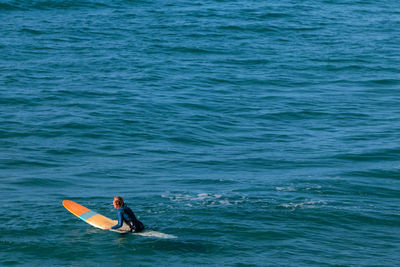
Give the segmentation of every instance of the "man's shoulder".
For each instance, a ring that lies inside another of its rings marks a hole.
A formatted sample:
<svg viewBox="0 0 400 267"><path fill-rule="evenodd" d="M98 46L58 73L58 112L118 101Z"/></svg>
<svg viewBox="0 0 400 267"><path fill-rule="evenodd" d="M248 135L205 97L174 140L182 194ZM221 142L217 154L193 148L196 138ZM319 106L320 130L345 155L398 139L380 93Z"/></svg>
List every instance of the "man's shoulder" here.
<svg viewBox="0 0 400 267"><path fill-rule="evenodd" d="M124 208L124 211L133 213L132 209L131 209L127 206L122 207Z"/></svg>

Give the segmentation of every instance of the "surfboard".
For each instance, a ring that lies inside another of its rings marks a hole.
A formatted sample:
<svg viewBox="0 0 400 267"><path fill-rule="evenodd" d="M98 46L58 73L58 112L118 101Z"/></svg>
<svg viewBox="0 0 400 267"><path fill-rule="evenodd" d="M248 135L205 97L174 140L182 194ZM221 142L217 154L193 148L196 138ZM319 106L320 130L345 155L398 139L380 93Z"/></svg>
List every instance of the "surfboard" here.
<svg viewBox="0 0 400 267"><path fill-rule="evenodd" d="M94 227L105 230L117 224L118 222L117 220L113 220L98 213L73 201L69 200L63 200L62 204L67 210L80 219ZM132 233L136 235L155 237L162 238L177 238L176 236L162 233L160 232L150 230L146 230L138 233ZM123 231L116 229L109 229L112 231L122 233L127 233L130 231ZM125 227L120 227L123 228Z"/></svg>

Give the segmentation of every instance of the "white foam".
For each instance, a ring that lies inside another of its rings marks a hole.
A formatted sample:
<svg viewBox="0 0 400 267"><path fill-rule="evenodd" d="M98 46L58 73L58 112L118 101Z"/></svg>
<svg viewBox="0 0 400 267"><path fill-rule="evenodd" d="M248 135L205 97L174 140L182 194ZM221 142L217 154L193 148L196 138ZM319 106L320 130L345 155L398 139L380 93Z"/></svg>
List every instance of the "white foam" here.
<svg viewBox="0 0 400 267"><path fill-rule="evenodd" d="M192 201L211 200L218 199L222 197L222 195L218 194L204 193L200 193L195 196L186 195L182 195L170 196L162 195L163 198L167 198L172 201Z"/></svg>
<svg viewBox="0 0 400 267"><path fill-rule="evenodd" d="M238 196L236 194L230 198L223 194L203 193L197 193L199 194L188 195L190 194L162 195L160 197L168 199L173 202L180 202L184 205L188 207L192 207L200 205L203 206L214 206L219 205L226 206L237 205L246 201L247 200L246 196L239 196L241 199L237 200Z"/></svg>
<svg viewBox="0 0 400 267"><path fill-rule="evenodd" d="M138 235L148 237L154 237L168 239L173 239L178 237L173 235L167 234L166 234L159 232L151 230L145 230L145 231L137 233L133 233L131 234ZM111 229L109 230L115 232L119 233L124 234L130 233L130 231L124 231L116 229Z"/></svg>
<svg viewBox="0 0 400 267"><path fill-rule="evenodd" d="M167 234L165 234L160 232L149 230L150 231L145 231L138 233L134 233L132 234L137 235L149 237L154 237L166 239L174 239L178 237L173 235Z"/></svg>
<svg viewBox="0 0 400 267"><path fill-rule="evenodd" d="M293 187L276 187L276 190L279 191L288 191L293 192L291 191L295 191L297 190Z"/></svg>
<svg viewBox="0 0 400 267"><path fill-rule="evenodd" d="M224 205L233 205L227 200L223 200L219 201L219 204Z"/></svg>
<svg viewBox="0 0 400 267"><path fill-rule="evenodd" d="M307 187L306 190L313 190L320 189L323 187L321 186L317 185L312 187Z"/></svg>
<svg viewBox="0 0 400 267"><path fill-rule="evenodd" d="M294 210L297 208L315 208L318 206L327 204L325 203L327 202L320 200L316 200L318 201L310 201L298 203L287 203L279 205L280 207L289 208L293 210Z"/></svg>

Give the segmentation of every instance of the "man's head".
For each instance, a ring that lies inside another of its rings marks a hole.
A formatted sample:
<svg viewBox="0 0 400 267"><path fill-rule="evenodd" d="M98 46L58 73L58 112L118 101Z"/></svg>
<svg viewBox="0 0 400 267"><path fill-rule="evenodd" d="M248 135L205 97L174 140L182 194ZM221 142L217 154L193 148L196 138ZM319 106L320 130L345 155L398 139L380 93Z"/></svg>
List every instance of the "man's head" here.
<svg viewBox="0 0 400 267"><path fill-rule="evenodd" d="M114 196L113 202L114 208L118 209L124 206L124 202L122 197L118 196L116 196L115 198Z"/></svg>

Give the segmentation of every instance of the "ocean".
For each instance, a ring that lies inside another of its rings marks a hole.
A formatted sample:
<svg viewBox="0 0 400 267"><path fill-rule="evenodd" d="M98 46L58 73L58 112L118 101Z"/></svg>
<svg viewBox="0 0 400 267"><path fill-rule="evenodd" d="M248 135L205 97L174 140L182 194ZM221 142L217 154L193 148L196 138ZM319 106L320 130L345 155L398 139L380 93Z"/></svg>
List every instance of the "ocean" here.
<svg viewBox="0 0 400 267"><path fill-rule="evenodd" d="M400 266L400 2L392 0L373 1L323 0L298 1L290 0L191 0L34 0L30 1L0 0L0 265L35 266ZM147 228L179 237L168 239L119 234L94 228L75 217L62 206L63 199L73 200L110 218L117 218L111 200L121 195Z"/></svg>

